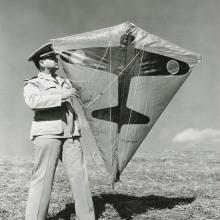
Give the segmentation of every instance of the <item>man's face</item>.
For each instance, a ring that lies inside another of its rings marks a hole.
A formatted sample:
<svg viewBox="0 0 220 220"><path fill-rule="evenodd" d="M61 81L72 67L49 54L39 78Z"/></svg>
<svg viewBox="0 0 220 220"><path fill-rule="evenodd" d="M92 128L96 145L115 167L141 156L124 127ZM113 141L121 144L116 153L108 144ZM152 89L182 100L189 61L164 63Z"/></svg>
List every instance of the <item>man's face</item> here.
<svg viewBox="0 0 220 220"><path fill-rule="evenodd" d="M40 60L40 64L43 69L46 69L55 70L59 69L58 58L57 60L56 56L50 56L52 57L48 57L42 60Z"/></svg>

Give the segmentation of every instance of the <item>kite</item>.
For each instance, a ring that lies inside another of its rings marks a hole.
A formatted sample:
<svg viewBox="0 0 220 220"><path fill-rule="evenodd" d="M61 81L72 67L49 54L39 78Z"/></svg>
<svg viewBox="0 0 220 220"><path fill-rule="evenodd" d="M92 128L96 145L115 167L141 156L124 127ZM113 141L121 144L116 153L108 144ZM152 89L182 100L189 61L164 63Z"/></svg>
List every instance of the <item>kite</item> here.
<svg viewBox="0 0 220 220"><path fill-rule="evenodd" d="M87 119L90 126L106 168L111 175L113 184L119 180L121 174L143 141L150 130L175 94L191 72L194 65L198 63L201 59L200 55L191 52L149 33L133 24L129 22L126 22L115 26L84 33L51 40L55 52L59 53L61 62L64 70L67 76L79 91L83 108Z"/></svg>

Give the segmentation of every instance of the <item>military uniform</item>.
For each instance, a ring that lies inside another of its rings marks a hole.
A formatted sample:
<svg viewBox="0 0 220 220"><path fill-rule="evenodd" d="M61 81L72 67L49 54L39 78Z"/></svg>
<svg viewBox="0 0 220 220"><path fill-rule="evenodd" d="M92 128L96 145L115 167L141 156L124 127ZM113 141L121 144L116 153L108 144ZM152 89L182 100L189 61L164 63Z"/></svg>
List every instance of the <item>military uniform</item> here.
<svg viewBox="0 0 220 220"><path fill-rule="evenodd" d="M25 81L24 94L25 102L31 109L35 111L34 119L32 123L31 134L31 140L35 137L45 138L46 137L69 138L75 136L80 136L79 123L76 115L72 106L71 99L69 99L62 103L61 93L63 88L71 88L71 84L67 78L65 80L57 75L53 77L47 74L40 72L38 76Z"/></svg>
<svg viewBox="0 0 220 220"><path fill-rule="evenodd" d="M80 137L79 125L77 116L73 108L71 99L62 100L62 88L71 88L71 84L68 80L56 75L52 76L41 71L37 76L27 80L25 80L24 93L24 98L26 103L35 114L31 129L31 139L35 145L34 156L34 166L30 186L25 218L27 220L45 220L48 210L52 185L57 164L59 159L61 159L64 165L71 187L75 202L75 208L77 217L81 220L95 220L93 203L88 184L88 178L85 160L84 159L79 137Z"/></svg>

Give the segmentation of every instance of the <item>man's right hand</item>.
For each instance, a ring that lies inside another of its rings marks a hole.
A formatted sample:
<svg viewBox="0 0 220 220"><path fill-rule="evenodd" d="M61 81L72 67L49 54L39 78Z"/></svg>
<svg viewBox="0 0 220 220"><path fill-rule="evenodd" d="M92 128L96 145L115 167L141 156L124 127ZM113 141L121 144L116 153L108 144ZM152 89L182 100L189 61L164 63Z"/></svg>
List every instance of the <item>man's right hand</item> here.
<svg viewBox="0 0 220 220"><path fill-rule="evenodd" d="M65 100L69 98L74 98L79 99L79 95L76 89L75 88L71 88L69 89L63 89L62 92L62 100Z"/></svg>

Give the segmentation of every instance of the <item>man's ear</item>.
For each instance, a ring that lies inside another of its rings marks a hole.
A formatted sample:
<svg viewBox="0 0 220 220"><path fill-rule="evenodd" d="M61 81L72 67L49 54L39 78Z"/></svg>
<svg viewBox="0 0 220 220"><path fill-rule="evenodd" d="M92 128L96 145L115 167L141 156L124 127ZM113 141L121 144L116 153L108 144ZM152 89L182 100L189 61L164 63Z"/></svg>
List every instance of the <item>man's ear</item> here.
<svg viewBox="0 0 220 220"><path fill-rule="evenodd" d="M39 60L39 64L41 67L45 65L44 64L43 60Z"/></svg>
<svg viewBox="0 0 220 220"><path fill-rule="evenodd" d="M38 70L43 71L45 70L44 61L45 60L39 60L36 66L37 66Z"/></svg>

